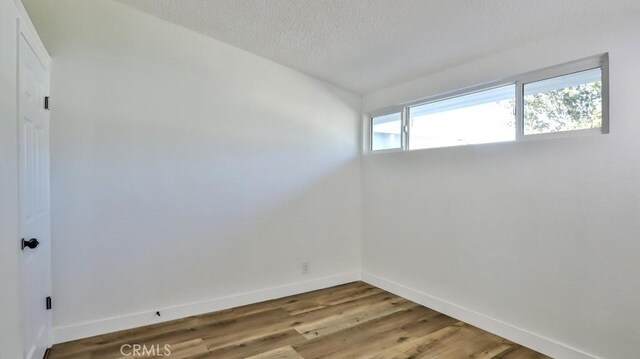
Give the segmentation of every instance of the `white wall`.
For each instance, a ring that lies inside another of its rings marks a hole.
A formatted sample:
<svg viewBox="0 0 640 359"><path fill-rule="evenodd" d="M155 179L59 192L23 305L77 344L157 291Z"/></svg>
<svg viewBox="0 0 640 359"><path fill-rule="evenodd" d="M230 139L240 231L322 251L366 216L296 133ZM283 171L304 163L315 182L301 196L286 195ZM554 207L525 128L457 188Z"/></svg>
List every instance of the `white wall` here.
<svg viewBox="0 0 640 359"><path fill-rule="evenodd" d="M29 0L24 2L52 57L52 180L54 313L57 341L156 321L155 310L317 279L318 286L355 278L360 268L360 184L358 135L361 98L272 62L111 1ZM303 276L300 263L311 262L311 273Z"/></svg>
<svg viewBox="0 0 640 359"><path fill-rule="evenodd" d="M24 356L23 345L24 340L20 301L21 297L20 276L20 260L18 222L18 200L17 127L17 70L17 24L18 12L12 0L0 0L0 345L3 357L12 358L20 358Z"/></svg>
<svg viewBox="0 0 640 359"><path fill-rule="evenodd" d="M409 293L417 293L451 308L462 307L471 318L474 312L495 319L496 328L505 323L602 358L636 358L640 331L640 220L640 101L640 22L636 14L602 29L577 30L575 35L562 35L367 95L363 99L365 110L369 111L610 51L611 103L611 133L607 135L553 140L492 144L388 154L374 154L363 157L363 278L375 278L396 288L407 287ZM537 349L560 353L554 346L539 345Z"/></svg>
<svg viewBox="0 0 640 359"><path fill-rule="evenodd" d="M102 320L133 324L117 318L140 312L136 320L152 322L154 310L246 292L359 271L360 197L357 137L358 97L268 61L106 0L27 0L26 4L52 55L52 154L55 326L65 335L76 335L78 330L104 328ZM640 207L640 163L638 103L639 84L640 26L630 20L575 36L562 36L519 48L365 96L364 108L368 111L600 53L611 52L611 135L485 145L366 156L362 160L363 258L365 272L603 358L636 357L635 342L639 335L640 226L636 217ZM312 274L300 275L301 261L312 261ZM16 235L3 222L2 235ZM2 283L17 284L7 276ZM3 168L1 176L12 179Z"/></svg>

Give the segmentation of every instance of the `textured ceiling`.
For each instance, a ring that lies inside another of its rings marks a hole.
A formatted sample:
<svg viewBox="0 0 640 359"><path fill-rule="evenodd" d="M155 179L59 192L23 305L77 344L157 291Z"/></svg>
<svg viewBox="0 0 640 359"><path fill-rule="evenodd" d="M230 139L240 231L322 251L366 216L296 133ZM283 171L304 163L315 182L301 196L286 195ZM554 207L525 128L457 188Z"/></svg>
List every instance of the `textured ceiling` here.
<svg viewBox="0 0 640 359"><path fill-rule="evenodd" d="M640 12L640 0L117 0L166 20L186 27L332 83L361 94L475 59L513 46L598 23L612 21L621 14Z"/></svg>

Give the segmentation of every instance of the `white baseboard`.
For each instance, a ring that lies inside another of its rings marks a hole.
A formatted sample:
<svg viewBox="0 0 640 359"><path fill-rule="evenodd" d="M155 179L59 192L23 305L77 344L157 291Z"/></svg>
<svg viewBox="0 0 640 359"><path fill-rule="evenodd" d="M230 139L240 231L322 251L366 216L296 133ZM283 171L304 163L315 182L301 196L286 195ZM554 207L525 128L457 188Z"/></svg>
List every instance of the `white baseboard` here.
<svg viewBox="0 0 640 359"><path fill-rule="evenodd" d="M535 333L531 332L441 299L367 272L355 272L338 275L233 295L200 302L161 308L162 317L157 317L154 310L66 326L53 328L54 343L60 343L83 338L177 319L264 301L302 293L360 280L462 321L558 359L600 359L595 356Z"/></svg>
<svg viewBox="0 0 640 359"><path fill-rule="evenodd" d="M162 317L156 317L155 310L102 319L100 320L53 328L54 343L60 343L147 325L183 318L190 316L212 312L240 306L293 295L356 281L361 279L359 272L353 272L317 279L228 296L204 301L158 309L162 312Z"/></svg>
<svg viewBox="0 0 640 359"><path fill-rule="evenodd" d="M487 316L425 293L415 290L403 285L363 271L362 276L363 281L434 310L520 344L552 357L560 359L599 359L597 357L540 335Z"/></svg>

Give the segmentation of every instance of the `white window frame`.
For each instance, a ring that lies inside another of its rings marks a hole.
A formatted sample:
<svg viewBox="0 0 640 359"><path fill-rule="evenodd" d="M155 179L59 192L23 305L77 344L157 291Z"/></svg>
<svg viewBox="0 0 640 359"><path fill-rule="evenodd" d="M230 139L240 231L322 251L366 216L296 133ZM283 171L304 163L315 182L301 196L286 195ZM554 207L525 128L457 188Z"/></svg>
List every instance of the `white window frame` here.
<svg viewBox="0 0 640 359"><path fill-rule="evenodd" d="M509 80L497 81L482 85L470 87L462 90L458 90L447 93L443 95L438 95L427 100L417 101L405 106L405 115L407 119L406 128L407 139L405 147L407 151L424 150L441 148L456 147L460 147L472 145L476 145L477 144L462 145L442 147L424 148L411 150L409 144L411 127L408 122L410 115L410 109L414 107L440 102L459 97L483 92L502 87L513 86L517 83L510 79Z"/></svg>
<svg viewBox="0 0 640 359"><path fill-rule="evenodd" d="M516 140L530 140L569 137L598 134L609 134L609 104L608 57L606 54L601 56L580 60L546 69L534 72L521 76L517 83L516 110L516 122L517 126ZM590 70L597 68L601 68L602 96L602 123L600 128L586 129L524 135L524 86L530 83L542 81L557 77Z"/></svg>
<svg viewBox="0 0 640 359"><path fill-rule="evenodd" d="M410 132L411 128L408 123L410 107L413 107L442 101L457 97L481 92L504 86L515 85L515 107L516 133L515 140L510 142L526 141L542 139L561 138L600 134L608 134L610 129L609 120L609 61L608 54L603 54L531 72L501 80L470 87L441 94L415 101L387 108L369 113L367 127L369 143L367 147L369 153L384 153L409 151ZM524 86L529 83L536 82L584 71L596 69L601 68L602 94L602 124L600 128L587 129L524 135ZM373 129L372 122L374 117L387 115L394 113L401 113L402 118L401 131L401 145L400 149L373 150ZM455 147L473 146L477 144L473 144ZM419 149L415 150L429 150L437 148Z"/></svg>
<svg viewBox="0 0 640 359"><path fill-rule="evenodd" d="M369 134L368 139L369 142L368 147L369 152L378 153L400 152L405 151L408 136L407 127L407 119L405 113L406 112L404 106L393 106L395 107L390 107L383 110L370 113L368 117L368 130ZM377 117L393 114L397 114L395 113L400 113L401 117L401 130L400 132L401 136L400 147L398 148L387 149L377 150L373 150L373 119Z"/></svg>

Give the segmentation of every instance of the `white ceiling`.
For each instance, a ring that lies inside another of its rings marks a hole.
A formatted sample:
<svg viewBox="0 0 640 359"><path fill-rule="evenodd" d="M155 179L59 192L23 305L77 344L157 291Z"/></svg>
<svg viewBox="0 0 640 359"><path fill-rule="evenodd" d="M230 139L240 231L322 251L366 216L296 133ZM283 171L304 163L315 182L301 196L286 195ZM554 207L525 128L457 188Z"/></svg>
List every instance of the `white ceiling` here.
<svg viewBox="0 0 640 359"><path fill-rule="evenodd" d="M625 13L640 12L640 0L179 0L118 0L131 6L306 73L357 93L362 94L462 63L517 45L597 23L608 22Z"/></svg>

